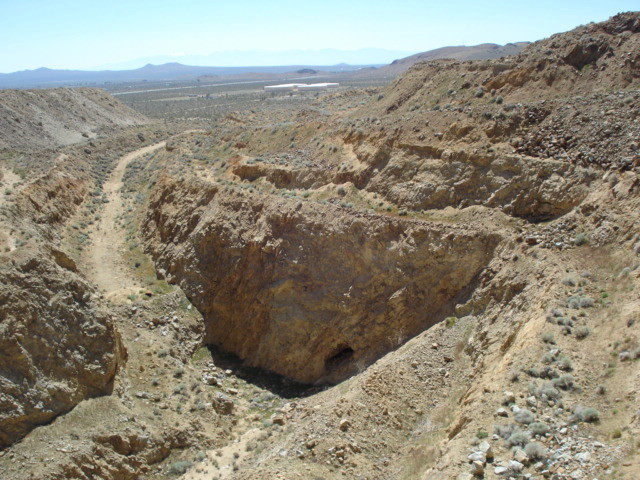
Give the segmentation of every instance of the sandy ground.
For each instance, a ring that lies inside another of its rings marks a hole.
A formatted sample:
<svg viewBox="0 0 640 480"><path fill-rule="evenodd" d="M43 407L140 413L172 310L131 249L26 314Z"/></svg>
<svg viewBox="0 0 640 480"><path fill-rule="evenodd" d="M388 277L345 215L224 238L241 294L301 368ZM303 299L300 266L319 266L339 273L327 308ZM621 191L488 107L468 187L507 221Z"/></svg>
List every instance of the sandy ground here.
<svg viewBox="0 0 640 480"><path fill-rule="evenodd" d="M2 187L2 191L0 193L0 208L6 203L7 197L4 190L9 190L14 191L13 193L15 196L15 184L20 182L21 178L11 170L6 169L2 171L2 180L0 183L0 187Z"/></svg>
<svg viewBox="0 0 640 480"><path fill-rule="evenodd" d="M123 184L122 180L127 165L134 160L142 156L165 146L167 142L163 141L131 152L121 158L113 172L104 185L104 191L108 198L109 202L105 204L100 220L90 235L91 246L86 258L88 276L108 297L112 297L137 292L141 287L127 271L122 259L122 255L124 247L123 233L116 223L117 217L123 213L123 201L120 191Z"/></svg>

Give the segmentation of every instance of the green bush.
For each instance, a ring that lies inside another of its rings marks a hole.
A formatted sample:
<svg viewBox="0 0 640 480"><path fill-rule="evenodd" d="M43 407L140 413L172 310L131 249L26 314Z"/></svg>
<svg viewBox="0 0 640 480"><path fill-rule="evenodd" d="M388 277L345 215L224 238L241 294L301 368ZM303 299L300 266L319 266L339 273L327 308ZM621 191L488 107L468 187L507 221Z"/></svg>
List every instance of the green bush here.
<svg viewBox="0 0 640 480"><path fill-rule="evenodd" d="M193 465L193 463L189 461L178 461L171 464L168 471L169 475L177 476L180 475L184 475Z"/></svg>
<svg viewBox="0 0 640 480"><path fill-rule="evenodd" d="M446 317L445 320L445 326L448 328L454 327L458 320L457 317Z"/></svg>

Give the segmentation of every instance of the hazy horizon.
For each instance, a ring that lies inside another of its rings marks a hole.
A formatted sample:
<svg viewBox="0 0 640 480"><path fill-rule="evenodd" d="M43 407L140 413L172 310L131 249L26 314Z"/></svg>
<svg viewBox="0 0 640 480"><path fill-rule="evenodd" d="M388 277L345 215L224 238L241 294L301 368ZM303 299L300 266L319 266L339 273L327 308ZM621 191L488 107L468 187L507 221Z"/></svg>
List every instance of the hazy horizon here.
<svg viewBox="0 0 640 480"><path fill-rule="evenodd" d="M542 0L538 2L496 1L489 5L465 0L452 4L413 0L398 0L392 4L367 2L356 0L347 3L327 0L320 4L287 0L271 4L249 0L221 3L202 0L189 0L179 4L161 4L147 0L130 3L120 0L111 1L107 7L74 0L47 2L40 0L26 0L5 5L0 20L0 40L11 47L0 56L0 72L7 73L44 67L54 69L85 70L138 68L154 59L163 59L162 64L184 58L202 59L191 65L214 66L244 66L314 64L382 64L411 54L448 46L470 46L485 43L502 44L538 40L592 21L602 21L619 12L639 8L635 1L556 1ZM334 55L323 61L312 60L322 51L343 52L344 59ZM300 51L305 52L309 61L300 62Z"/></svg>
<svg viewBox="0 0 640 480"><path fill-rule="evenodd" d="M161 55L132 59L120 62L110 63L89 68L86 70L119 69L133 69L142 67L148 64L156 65L174 62L187 65L221 67L272 66L299 65L325 65L330 66L342 63L354 65L387 64L398 58L406 57L418 52L369 48L354 50L324 49L312 50L288 50L284 51L250 50L213 52L207 55L181 55L177 56Z"/></svg>

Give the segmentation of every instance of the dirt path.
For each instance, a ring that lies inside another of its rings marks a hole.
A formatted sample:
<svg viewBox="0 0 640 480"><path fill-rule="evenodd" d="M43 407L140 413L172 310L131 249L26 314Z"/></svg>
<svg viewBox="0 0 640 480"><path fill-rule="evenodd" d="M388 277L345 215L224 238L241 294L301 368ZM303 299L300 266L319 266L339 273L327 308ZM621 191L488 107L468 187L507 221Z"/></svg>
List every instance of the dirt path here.
<svg viewBox="0 0 640 480"><path fill-rule="evenodd" d="M7 169L2 171L0 186L2 188L2 192L0 192L0 207L6 204L7 196L13 194L14 196L16 192L14 190L16 189L15 185L21 181L21 178L11 170ZM8 194L9 191L13 192Z"/></svg>
<svg viewBox="0 0 640 480"><path fill-rule="evenodd" d="M207 452L205 460L194 468L188 471L182 480L209 480L213 477L221 480L229 478L235 475L237 470L242 463L244 459L252 449L249 445L258 439L266 432L257 428L251 428L243 433L240 437L221 448Z"/></svg>
<svg viewBox="0 0 640 480"><path fill-rule="evenodd" d="M136 283L135 279L129 274L122 258L125 246L123 241L124 233L116 223L116 218L123 213L123 201L120 190L123 185L123 175L128 164L138 158L165 146L167 142L163 141L134 151L122 157L109 178L104 185L104 192L110 201L104 205L100 220L90 233L91 247L86 257L88 277L110 298L137 292L142 287Z"/></svg>

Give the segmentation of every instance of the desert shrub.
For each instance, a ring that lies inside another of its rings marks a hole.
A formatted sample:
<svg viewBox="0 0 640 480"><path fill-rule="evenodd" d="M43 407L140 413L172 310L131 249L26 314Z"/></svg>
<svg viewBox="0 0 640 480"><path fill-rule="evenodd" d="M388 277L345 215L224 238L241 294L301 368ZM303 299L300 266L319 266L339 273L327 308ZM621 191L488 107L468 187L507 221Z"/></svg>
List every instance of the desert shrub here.
<svg viewBox="0 0 640 480"><path fill-rule="evenodd" d="M594 300L587 296L581 296L579 300L579 306L582 308L590 308L594 306Z"/></svg>
<svg viewBox="0 0 640 480"><path fill-rule="evenodd" d="M173 388L173 393L177 395L179 394L182 395L186 395L187 391L187 387L184 383L180 383Z"/></svg>
<svg viewBox="0 0 640 480"><path fill-rule="evenodd" d="M549 314L554 317L560 317L564 316L564 314L561 309L556 308L554 308L550 310Z"/></svg>
<svg viewBox="0 0 640 480"><path fill-rule="evenodd" d="M534 435L543 435L549 432L549 430L550 430L548 425L542 422L534 422L528 425L530 426L528 427Z"/></svg>
<svg viewBox="0 0 640 480"><path fill-rule="evenodd" d="M579 421L584 422L595 422L599 421L599 417L600 413L597 409L590 407L585 408L581 406L576 406L572 419L575 422Z"/></svg>
<svg viewBox="0 0 640 480"><path fill-rule="evenodd" d="M575 329L574 334L577 339L583 339L587 337L591 334L591 330L589 327L585 326L580 326Z"/></svg>
<svg viewBox="0 0 640 480"><path fill-rule="evenodd" d="M169 475L173 475L176 476L185 474L193 465L193 463L188 461L178 461L171 464L168 471Z"/></svg>
<svg viewBox="0 0 640 480"><path fill-rule="evenodd" d="M538 369L534 367L528 367L525 371L528 375L535 378L539 378L540 377L540 373Z"/></svg>
<svg viewBox="0 0 640 480"><path fill-rule="evenodd" d="M554 369L548 366L545 366L540 373L540 378L554 379L555 378L559 377L559 373Z"/></svg>
<svg viewBox="0 0 640 480"><path fill-rule="evenodd" d="M572 360L568 357L564 355L562 355L556 360L559 369L565 371L571 371L573 368Z"/></svg>
<svg viewBox="0 0 640 480"><path fill-rule="evenodd" d="M511 383L514 383L518 381L520 372L518 370L512 369L508 374L508 378Z"/></svg>
<svg viewBox="0 0 640 480"><path fill-rule="evenodd" d="M528 442L525 447L524 450L529 459L534 460L545 460L548 456L548 452L544 446L537 442Z"/></svg>
<svg viewBox="0 0 640 480"><path fill-rule="evenodd" d="M594 300L587 296L577 295L573 295L568 298L567 303L567 307L574 309L586 308L590 308L594 306Z"/></svg>
<svg viewBox="0 0 640 480"><path fill-rule="evenodd" d="M562 326L573 327L573 320L565 317L561 317L557 319L557 324Z"/></svg>
<svg viewBox="0 0 640 480"><path fill-rule="evenodd" d="M575 309L579 309L579 302L580 296L575 295L577 296L570 296L567 300L567 307L570 308Z"/></svg>
<svg viewBox="0 0 640 480"><path fill-rule="evenodd" d="M573 287L577 285L577 280L572 276L567 276L562 279L562 284L567 286L571 286Z"/></svg>
<svg viewBox="0 0 640 480"><path fill-rule="evenodd" d="M523 447L530 442L531 438L530 432L526 431L517 430L510 435L506 441L508 445L512 447L517 446Z"/></svg>
<svg viewBox="0 0 640 480"><path fill-rule="evenodd" d="M618 276L618 278L623 278L629 276L632 271L633 270L629 267L626 267L622 269Z"/></svg>
<svg viewBox="0 0 640 480"><path fill-rule="evenodd" d="M569 374L564 374L558 378L553 381L554 386L563 390L572 390L575 384L573 375Z"/></svg>
<svg viewBox="0 0 640 480"><path fill-rule="evenodd" d="M577 235L576 236L573 241L574 245L579 246L585 245L589 243L589 240L586 234L582 233L581 233Z"/></svg>
<svg viewBox="0 0 640 480"><path fill-rule="evenodd" d="M551 344L555 344L554 334L551 332L546 332L541 335L541 338L544 343Z"/></svg>
<svg viewBox="0 0 640 480"><path fill-rule="evenodd" d="M445 320L445 326L448 328L454 327L458 320L457 317L446 317Z"/></svg>
<svg viewBox="0 0 640 480"><path fill-rule="evenodd" d="M559 390L555 388L554 384L551 382L546 382L536 391L536 396L540 398L546 397L546 399L553 400L557 400L562 396Z"/></svg>
<svg viewBox="0 0 640 480"><path fill-rule="evenodd" d="M494 425L494 433L505 440L507 440L515 431L519 431L518 427L514 424L507 425Z"/></svg>
<svg viewBox="0 0 640 480"><path fill-rule="evenodd" d="M550 364L554 362L556 358L552 353L548 353L543 356L541 361L545 364Z"/></svg>
<svg viewBox="0 0 640 480"><path fill-rule="evenodd" d="M514 414L514 418L518 423L527 424L534 422L535 418L535 417L531 411L524 409L520 409Z"/></svg>

